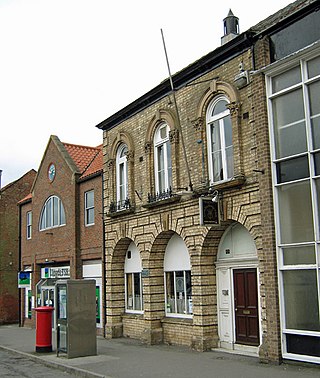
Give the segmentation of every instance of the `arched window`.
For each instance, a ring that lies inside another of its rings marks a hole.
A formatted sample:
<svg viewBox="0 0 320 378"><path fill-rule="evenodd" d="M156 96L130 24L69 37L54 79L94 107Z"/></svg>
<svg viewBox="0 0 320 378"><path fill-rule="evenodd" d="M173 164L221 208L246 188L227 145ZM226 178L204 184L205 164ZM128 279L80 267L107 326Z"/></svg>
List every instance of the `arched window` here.
<svg viewBox="0 0 320 378"><path fill-rule="evenodd" d="M44 205L41 213L40 222L40 231L43 230L52 228L62 226L66 224L65 213L63 205L61 199L56 196L52 196L47 199Z"/></svg>
<svg viewBox="0 0 320 378"><path fill-rule="evenodd" d="M186 246L182 238L177 235L173 235L166 248L164 260L165 299L166 316L179 317L189 317L193 314L192 303L191 269L190 257Z"/></svg>
<svg viewBox="0 0 320 378"><path fill-rule="evenodd" d="M209 175L211 183L215 183L221 181L225 181L233 178L234 172L233 147L232 136L232 126L230 112L227 106L228 102L226 98L221 96L212 101L208 108L207 115L207 128L208 150L208 159Z"/></svg>
<svg viewBox="0 0 320 378"><path fill-rule="evenodd" d="M133 241L129 246L127 252L125 260L125 268L124 266L125 274L125 298L126 312L136 312L141 313L143 310L142 280L141 276L142 266L140 255L140 253Z"/></svg>
<svg viewBox="0 0 320 378"><path fill-rule="evenodd" d="M165 123L161 123L156 130L154 138L154 151L155 173L155 185L157 193L162 193L170 189L172 185L172 175L171 152L171 147L169 139L169 126Z"/></svg>
<svg viewBox="0 0 320 378"><path fill-rule="evenodd" d="M116 189L117 205L117 209L121 209L125 207L126 200L128 199L128 172L127 155L128 149L126 144L121 144L117 150L116 161Z"/></svg>

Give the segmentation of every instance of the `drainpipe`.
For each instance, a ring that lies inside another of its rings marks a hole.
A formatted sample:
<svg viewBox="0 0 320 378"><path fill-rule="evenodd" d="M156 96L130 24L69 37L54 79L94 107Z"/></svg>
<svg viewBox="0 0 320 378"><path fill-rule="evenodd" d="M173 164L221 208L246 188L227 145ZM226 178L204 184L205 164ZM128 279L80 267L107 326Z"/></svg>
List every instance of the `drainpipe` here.
<svg viewBox="0 0 320 378"><path fill-rule="evenodd" d="M107 312L106 299L106 268L105 247L105 223L104 210L104 206L103 183L103 179L104 175L103 176L103 170L101 176L102 178L101 182L102 186L102 190L101 192L102 200L102 230L103 234L102 247L102 287L103 293L102 297L103 305L103 336L105 339L106 335L106 316Z"/></svg>

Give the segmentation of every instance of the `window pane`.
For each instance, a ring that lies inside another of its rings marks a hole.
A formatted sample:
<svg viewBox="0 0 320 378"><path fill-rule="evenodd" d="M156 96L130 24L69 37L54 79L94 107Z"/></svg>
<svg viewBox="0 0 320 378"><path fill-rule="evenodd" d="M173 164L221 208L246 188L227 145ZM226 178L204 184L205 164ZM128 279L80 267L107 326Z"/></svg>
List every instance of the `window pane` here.
<svg viewBox="0 0 320 378"><path fill-rule="evenodd" d="M213 110L212 115L213 116L215 116L226 111L227 109L226 105L228 104L226 100L221 100L219 101L218 101Z"/></svg>
<svg viewBox="0 0 320 378"><path fill-rule="evenodd" d="M314 77L318 75L320 75L320 57L317 57L311 60L307 63L308 71L308 77L310 78Z"/></svg>
<svg viewBox="0 0 320 378"><path fill-rule="evenodd" d="M213 154L213 180L214 182L223 180L224 176L223 177L222 159L221 151L219 151Z"/></svg>
<svg viewBox="0 0 320 378"><path fill-rule="evenodd" d="M126 154L128 151L127 147L123 147L120 152L120 158L125 158L126 156Z"/></svg>
<svg viewBox="0 0 320 378"><path fill-rule="evenodd" d="M301 82L301 74L300 67L298 66L286 72L272 78L272 92L275 93L281 90L289 87L300 82Z"/></svg>
<svg viewBox="0 0 320 378"><path fill-rule="evenodd" d="M165 127L161 127L160 130L160 135L161 139L166 139L167 137L167 126L163 126Z"/></svg>
<svg viewBox="0 0 320 378"><path fill-rule="evenodd" d="M45 208L46 214L46 228L51 227L52 227L52 217L51 219L52 213L52 199L53 198L49 199L47 203Z"/></svg>
<svg viewBox="0 0 320 378"><path fill-rule="evenodd" d="M140 282L141 282L140 279L141 273L134 273L134 310L138 310L138 311L142 310L142 296Z"/></svg>
<svg viewBox="0 0 320 378"><path fill-rule="evenodd" d="M192 314L193 312L192 291L191 278L191 271L186 271L185 273L186 281L186 285L187 303L187 312L188 314Z"/></svg>
<svg viewBox="0 0 320 378"><path fill-rule="evenodd" d="M314 246L304 246L302 247L291 247L283 248L283 261L284 265L293 265L310 264L314 264L316 263L315 252Z"/></svg>
<svg viewBox="0 0 320 378"><path fill-rule="evenodd" d="M316 175L320 175L320 154L319 152L312 155L314 156L315 172Z"/></svg>
<svg viewBox="0 0 320 378"><path fill-rule="evenodd" d="M172 185L172 169L171 152L171 144L168 140L168 142L166 142L167 152L167 158L168 176L168 184L170 188Z"/></svg>
<svg viewBox="0 0 320 378"><path fill-rule="evenodd" d="M86 205L87 209L89 207L93 207L94 205L94 191L89 191L91 192L86 192Z"/></svg>
<svg viewBox="0 0 320 378"><path fill-rule="evenodd" d="M275 129L276 147L277 158L288 156L306 151L307 147L306 134L304 118L305 118L304 111L302 94L302 90L300 89L279 97L273 100L273 117Z"/></svg>
<svg viewBox="0 0 320 378"><path fill-rule="evenodd" d="M166 272L165 276L166 278L166 300L167 304L166 313L176 313L175 299L174 290L174 272Z"/></svg>
<svg viewBox="0 0 320 378"><path fill-rule="evenodd" d="M93 224L94 222L94 208L89 208L91 209L87 209L87 224Z"/></svg>
<svg viewBox="0 0 320 378"><path fill-rule="evenodd" d="M216 121L211 124L211 134L212 150L213 152L222 150L221 149L221 143L220 136L219 123L220 122Z"/></svg>
<svg viewBox="0 0 320 378"><path fill-rule="evenodd" d="M185 304L185 297L186 293L185 292L185 288L184 283L185 285L184 276L184 272L182 271L177 271L176 274L176 288L177 308L177 313L183 314L186 313Z"/></svg>
<svg viewBox="0 0 320 378"><path fill-rule="evenodd" d="M319 149L320 147L320 116L316 116L311 119L312 134L313 148L314 149Z"/></svg>
<svg viewBox="0 0 320 378"><path fill-rule="evenodd" d="M60 225L62 225L66 224L65 215L64 207L61 200L60 202Z"/></svg>
<svg viewBox="0 0 320 378"><path fill-rule="evenodd" d="M57 197L53 197L53 226L57 226L59 223L59 204L58 199Z"/></svg>
<svg viewBox="0 0 320 378"><path fill-rule="evenodd" d="M227 147L232 146L232 129L231 118L232 117L228 116L223 119L224 128L225 138L225 146Z"/></svg>
<svg viewBox="0 0 320 378"><path fill-rule="evenodd" d="M316 270L296 270L292 271L282 271L283 279L283 283L285 307L286 328L302 330L316 331L320 330L319 318L318 301L317 285Z"/></svg>
<svg viewBox="0 0 320 378"><path fill-rule="evenodd" d="M313 223L313 219L311 201L311 197L310 182L303 182L282 186L278 188L278 192L280 223L280 234L282 243L288 243L301 242L314 241Z"/></svg>
<svg viewBox="0 0 320 378"><path fill-rule="evenodd" d="M227 177L224 177L225 179L228 178L228 179L233 177L234 173L234 167L233 150L233 146L230 147L226 149L227 168Z"/></svg>
<svg viewBox="0 0 320 378"><path fill-rule="evenodd" d="M316 193L317 209L317 213L319 229L318 231L320 235L320 179L318 179L315 181L316 185ZM319 236L318 237L319 239Z"/></svg>
<svg viewBox="0 0 320 378"><path fill-rule="evenodd" d="M127 308L128 310L132 310L133 308L133 286L132 277L132 273L128 273L126 276L127 285L126 289L127 297Z"/></svg>
<svg viewBox="0 0 320 378"><path fill-rule="evenodd" d="M157 148L158 158L158 190L159 192L163 192L166 188L165 187L165 180L164 161L164 146L162 145Z"/></svg>
<svg viewBox="0 0 320 378"><path fill-rule="evenodd" d="M292 159L278 163L277 164L277 182L282 183L299 179L305 178L309 176L309 171L308 156L304 156L298 158Z"/></svg>

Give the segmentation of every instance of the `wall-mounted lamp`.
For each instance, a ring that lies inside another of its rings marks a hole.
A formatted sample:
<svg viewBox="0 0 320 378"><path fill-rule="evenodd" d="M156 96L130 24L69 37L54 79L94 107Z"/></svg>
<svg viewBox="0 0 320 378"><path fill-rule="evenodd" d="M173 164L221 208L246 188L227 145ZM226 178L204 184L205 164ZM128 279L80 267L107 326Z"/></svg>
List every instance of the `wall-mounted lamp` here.
<svg viewBox="0 0 320 378"><path fill-rule="evenodd" d="M238 89L240 89L247 85L249 82L249 72L246 70L244 70L244 66L242 62L239 65L239 73L235 76L234 81L235 84Z"/></svg>
<svg viewBox="0 0 320 378"><path fill-rule="evenodd" d="M216 189L213 193L212 202L213 202L217 203L219 198L219 193Z"/></svg>

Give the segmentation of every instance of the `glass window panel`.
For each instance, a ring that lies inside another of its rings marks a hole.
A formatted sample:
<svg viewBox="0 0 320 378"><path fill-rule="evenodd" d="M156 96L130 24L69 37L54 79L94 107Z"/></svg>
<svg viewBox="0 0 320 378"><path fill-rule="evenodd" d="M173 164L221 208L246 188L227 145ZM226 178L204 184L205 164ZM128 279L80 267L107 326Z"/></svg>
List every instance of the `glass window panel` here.
<svg viewBox="0 0 320 378"><path fill-rule="evenodd" d="M302 89L297 90L279 97L273 100L273 117L275 130L277 158L288 156L302 152L307 151L307 145L305 125L304 118L305 118L304 111L302 93Z"/></svg>
<svg viewBox="0 0 320 378"><path fill-rule="evenodd" d="M166 281L166 304L167 308L166 309L166 313L176 313L175 299L174 286L174 272L167 272L165 273Z"/></svg>
<svg viewBox="0 0 320 378"><path fill-rule="evenodd" d="M221 150L221 143L220 136L219 123L220 122L216 121L211 124L211 136L212 150L213 152Z"/></svg>
<svg viewBox="0 0 320 378"><path fill-rule="evenodd" d="M226 105L228 104L226 100L222 100L218 101L214 107L212 114L212 116L214 116L221 113L225 112L227 109Z"/></svg>
<svg viewBox="0 0 320 378"><path fill-rule="evenodd" d="M141 273L135 273L133 274L134 278L134 310L140 311L141 310L142 310L141 286L140 285L141 279L140 281L141 275Z"/></svg>
<svg viewBox="0 0 320 378"><path fill-rule="evenodd" d="M226 149L227 169L227 177L224 178L232 178L234 174L234 165L233 152L233 148L232 146Z"/></svg>
<svg viewBox="0 0 320 378"><path fill-rule="evenodd" d="M282 271L285 308L285 312L286 328L293 329L313 331L320 331L318 300L317 283L316 270L294 270L292 271Z"/></svg>
<svg viewBox="0 0 320 378"><path fill-rule="evenodd" d="M52 227L52 217L51 219L52 213L52 199L53 198L49 199L47 203L45 208L46 214L46 228L51 227Z"/></svg>
<svg viewBox="0 0 320 378"><path fill-rule="evenodd" d="M167 137L167 126L163 127L161 127L160 130L160 135L161 139L166 139Z"/></svg>
<svg viewBox="0 0 320 378"><path fill-rule="evenodd" d="M59 204L58 199L57 197L53 197L53 226L55 226L59 225Z"/></svg>
<svg viewBox="0 0 320 378"><path fill-rule="evenodd" d="M280 231L281 243L289 243L314 241L313 220L311 198L310 182L306 181L288 185L285 185L278 188L279 213L280 219Z"/></svg>
<svg viewBox="0 0 320 378"><path fill-rule="evenodd" d="M283 264L286 265L297 265L314 264L316 263L315 250L314 246L306 246L300 247L289 247L283 248Z"/></svg>
<svg viewBox="0 0 320 378"><path fill-rule="evenodd" d="M316 186L316 193L317 209L318 224L319 228L318 232L320 235L320 179L316 179L318 180L315 180ZM318 238L319 240L319 236L318 234Z"/></svg>
<svg viewBox="0 0 320 378"><path fill-rule="evenodd" d="M309 171L308 156L304 156L277 163L277 182L282 183L296 180L308 177L309 175Z"/></svg>
<svg viewBox="0 0 320 378"><path fill-rule="evenodd" d="M186 292L185 294L185 289L184 272L182 271L177 271L176 274L176 288L177 308L177 313L183 314L186 313L185 302L185 298Z"/></svg>
<svg viewBox="0 0 320 378"><path fill-rule="evenodd" d="M87 223L89 224L93 224L94 222L94 208L91 208L87 210Z"/></svg>
<svg viewBox="0 0 320 378"><path fill-rule="evenodd" d="M120 152L120 158L125 158L126 156L126 152L127 154L128 150L126 146L122 148Z"/></svg>
<svg viewBox="0 0 320 378"><path fill-rule="evenodd" d="M311 120L312 133L313 149L319 149L320 147L320 116L314 116Z"/></svg>
<svg viewBox="0 0 320 378"><path fill-rule="evenodd" d="M223 180L223 175L222 158L221 151L218 151L212 155L213 157L213 180L214 182Z"/></svg>
<svg viewBox="0 0 320 378"><path fill-rule="evenodd" d="M313 155L314 157L315 173L316 175L320 175L320 153L318 152Z"/></svg>
<svg viewBox="0 0 320 378"><path fill-rule="evenodd" d="M192 291L191 278L191 271L185 271L186 286L187 304L187 312L188 314L192 314L193 312Z"/></svg>
<svg viewBox="0 0 320 378"><path fill-rule="evenodd" d="M91 191L86 193L86 198L87 202L86 204L87 208L89 207L93 207L94 205L94 191Z"/></svg>
<svg viewBox="0 0 320 378"><path fill-rule="evenodd" d="M168 140L168 142L166 142L167 154L168 178L168 183L169 187L172 186L172 169L171 152L171 144Z"/></svg>
<svg viewBox="0 0 320 378"><path fill-rule="evenodd" d="M224 128L225 138L225 146L227 147L232 146L232 129L231 118L232 117L228 116L223 119Z"/></svg>
<svg viewBox="0 0 320 378"><path fill-rule="evenodd" d="M317 57L313 59L308 62L307 63L308 73L308 77L310 78L314 77L318 75L320 75L320 56Z"/></svg>
<svg viewBox="0 0 320 378"><path fill-rule="evenodd" d="M126 276L126 280L127 288L126 286L127 300L127 308L128 310L132 310L133 308L133 286L132 273L128 273Z"/></svg>
<svg viewBox="0 0 320 378"><path fill-rule="evenodd" d="M60 224L63 225L66 223L65 216L64 206L63 205L61 201L60 202Z"/></svg>
<svg viewBox="0 0 320 378"><path fill-rule="evenodd" d="M309 88L309 94L310 110L311 116L318 115L319 117L320 113L320 80L309 85L308 90Z"/></svg>
<svg viewBox="0 0 320 378"><path fill-rule="evenodd" d="M289 87L301 82L301 73L300 66L298 66L294 68L279 75L272 78L272 92L275 93L281 90Z"/></svg>

